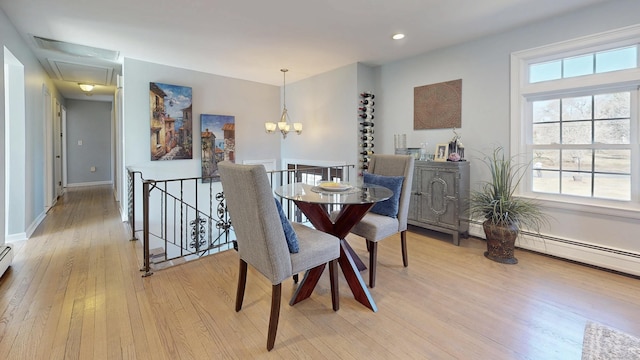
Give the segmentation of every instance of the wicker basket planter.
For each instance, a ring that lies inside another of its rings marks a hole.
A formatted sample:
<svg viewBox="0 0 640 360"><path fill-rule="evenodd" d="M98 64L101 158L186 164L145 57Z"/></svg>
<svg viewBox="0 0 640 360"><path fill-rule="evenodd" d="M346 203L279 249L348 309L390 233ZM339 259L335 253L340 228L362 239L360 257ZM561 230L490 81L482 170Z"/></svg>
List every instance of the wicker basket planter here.
<svg viewBox="0 0 640 360"><path fill-rule="evenodd" d="M514 257L515 241L518 235L518 229L516 225L506 226L501 226L493 224L489 221L485 221L483 224L483 228L486 236L487 246L487 250L484 254L484 256L494 261L507 264L517 264L518 260Z"/></svg>

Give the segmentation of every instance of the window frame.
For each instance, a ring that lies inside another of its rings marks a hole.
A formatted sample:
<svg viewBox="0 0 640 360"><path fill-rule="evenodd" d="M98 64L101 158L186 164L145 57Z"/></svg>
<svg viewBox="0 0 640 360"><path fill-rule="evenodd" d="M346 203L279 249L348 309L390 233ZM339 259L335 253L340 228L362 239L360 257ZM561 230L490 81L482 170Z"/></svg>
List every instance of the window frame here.
<svg viewBox="0 0 640 360"><path fill-rule="evenodd" d="M532 192L532 183L533 171L529 172L517 192L519 196L537 198L546 206L556 208L589 212L640 219L640 115L638 111L640 100L640 61L637 68L529 83L529 66L533 64L593 52L640 44L640 26L632 26L624 28L512 53L511 58L510 123L511 127L510 140L510 152L521 156L528 162L532 160L532 135L531 101L572 96L589 95L623 90L632 92L631 109L630 145L631 153L631 197L630 201L620 200L611 200L562 194Z"/></svg>

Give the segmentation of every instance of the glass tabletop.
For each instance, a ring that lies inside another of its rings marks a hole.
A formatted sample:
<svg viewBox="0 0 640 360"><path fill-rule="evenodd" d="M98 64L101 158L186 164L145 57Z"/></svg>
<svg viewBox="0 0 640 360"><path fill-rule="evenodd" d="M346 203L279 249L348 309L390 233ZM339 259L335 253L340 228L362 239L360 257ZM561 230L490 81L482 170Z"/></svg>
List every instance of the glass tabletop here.
<svg viewBox="0 0 640 360"><path fill-rule="evenodd" d="M301 183L295 183L275 188L275 192L277 195L290 200L321 204L362 204L373 203L385 200L393 196L393 191L385 187L369 184L363 184L358 186L342 183L340 187L335 189L329 187L317 186Z"/></svg>

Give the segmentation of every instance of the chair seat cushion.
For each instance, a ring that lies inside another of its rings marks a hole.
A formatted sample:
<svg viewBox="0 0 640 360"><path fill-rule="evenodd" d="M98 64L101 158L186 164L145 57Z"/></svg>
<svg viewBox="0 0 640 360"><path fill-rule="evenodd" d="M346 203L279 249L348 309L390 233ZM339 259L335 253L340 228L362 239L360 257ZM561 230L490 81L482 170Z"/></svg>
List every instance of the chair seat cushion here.
<svg viewBox="0 0 640 360"><path fill-rule="evenodd" d="M365 172L363 177L364 183L378 185L385 187L393 191L393 195L388 199L377 203L371 208L370 212L391 217L397 217L399 208L399 200L403 182L404 180L404 176L388 176L366 173Z"/></svg>
<svg viewBox="0 0 640 360"><path fill-rule="evenodd" d="M274 198L284 232L285 237L290 253L299 253L299 243L297 235L292 226L290 221L288 220L278 199Z"/></svg>
<svg viewBox="0 0 640 360"><path fill-rule="evenodd" d="M336 237L323 232L298 223L292 223L299 240L299 253L291 254L292 272L295 274L326 263L339 257L340 253L340 240Z"/></svg>
<svg viewBox="0 0 640 360"><path fill-rule="evenodd" d="M364 238L371 241L377 242L398 232L399 230L399 222L397 218L377 214L368 212L361 221L352 228L351 232Z"/></svg>

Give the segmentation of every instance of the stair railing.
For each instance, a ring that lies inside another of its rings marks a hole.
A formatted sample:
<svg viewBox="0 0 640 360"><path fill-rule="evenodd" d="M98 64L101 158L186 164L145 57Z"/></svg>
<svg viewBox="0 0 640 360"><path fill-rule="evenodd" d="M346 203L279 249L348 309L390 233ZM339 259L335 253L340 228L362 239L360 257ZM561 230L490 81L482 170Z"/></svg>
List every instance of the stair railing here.
<svg viewBox="0 0 640 360"><path fill-rule="evenodd" d="M142 248L143 265L140 270L147 276L153 274L152 269L159 269L223 251L235 248L235 235L229 218L221 185L210 178L196 177L157 180L144 178L144 171L129 168L128 221L132 235L132 240L138 240L138 233L142 233L143 244ZM324 167L293 165L288 169L268 172L269 179L273 188L295 182L302 182L314 184L322 180L334 180L349 181L349 171L355 165L345 165ZM283 206L289 218L298 222L308 221L290 200L283 200ZM137 223L137 206L142 205L141 214L141 224ZM140 199L136 195L136 184L141 184Z"/></svg>

